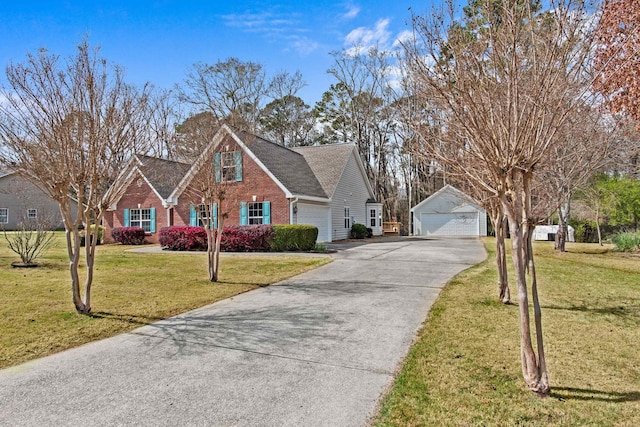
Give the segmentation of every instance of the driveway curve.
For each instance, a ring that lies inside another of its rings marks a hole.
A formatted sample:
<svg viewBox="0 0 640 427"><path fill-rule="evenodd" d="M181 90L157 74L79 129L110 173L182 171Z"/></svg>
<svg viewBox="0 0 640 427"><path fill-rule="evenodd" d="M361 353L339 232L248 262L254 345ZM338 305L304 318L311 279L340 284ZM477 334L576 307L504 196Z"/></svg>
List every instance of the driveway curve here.
<svg viewBox="0 0 640 427"><path fill-rule="evenodd" d="M104 426L138 425L151 426L364 426L375 412L379 399L393 381L394 374L442 287L453 275L485 258L486 254L480 241L472 239L437 239L401 238L339 250L332 263L269 287L263 288L138 329L134 331L0 371L0 425L23 426L40 425L59 426L89 424Z"/></svg>

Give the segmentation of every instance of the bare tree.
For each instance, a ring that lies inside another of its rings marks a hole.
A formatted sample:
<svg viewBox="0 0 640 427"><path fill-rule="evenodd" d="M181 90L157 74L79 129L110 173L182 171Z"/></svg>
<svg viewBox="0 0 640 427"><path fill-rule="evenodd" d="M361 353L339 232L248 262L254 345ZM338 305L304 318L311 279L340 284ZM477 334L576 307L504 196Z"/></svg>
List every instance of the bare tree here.
<svg viewBox="0 0 640 427"><path fill-rule="evenodd" d="M234 185L238 177L242 175L242 153L238 151L226 151L223 144L223 140L228 133L221 131L209 138L205 132L205 138L191 145L201 149L192 152L193 166L178 186L191 203L192 207L195 211L198 224L206 230L207 236L208 271L210 281L217 282L219 276L221 243L223 235L225 221L228 217L231 208L237 205L237 196L234 191ZM223 124L223 129L230 129Z"/></svg>
<svg viewBox="0 0 640 427"><path fill-rule="evenodd" d="M23 266L37 266L34 261L46 253L51 248L54 243L55 232L53 231L51 218L47 215L42 213L34 219L24 218L19 222L17 229L9 233L3 229L4 236L8 243L9 249L19 255Z"/></svg>
<svg viewBox="0 0 640 427"><path fill-rule="evenodd" d="M269 85L262 65L249 61L242 61L237 58L229 58L224 61L219 61L212 65L201 63L194 64L188 73L183 87L178 87L179 99L193 106L195 112L210 112L218 122L226 123L238 129L253 131L257 129L259 114L268 93Z"/></svg>
<svg viewBox="0 0 640 427"><path fill-rule="evenodd" d="M558 131L565 123L571 111L592 100L586 95L591 83L587 70L593 43L587 7L583 2L572 0L552 1L548 11L538 11L537 6L526 0L499 2L488 0L474 0L473 4L481 10L472 26L456 20L453 6L447 16L439 15L432 18L416 16L412 19L417 42L406 47L407 67L417 89L424 102L437 107L429 123L418 127L426 151L438 159L457 180L472 182L498 200L509 225L520 316L522 370L525 382L529 389L541 395L548 395L550 388L544 351L541 316L532 246L532 236L534 224L532 208L532 183L537 167L557 141ZM533 331L531 327L529 289L533 305ZM536 350L532 341L532 333L535 338Z"/></svg>
<svg viewBox="0 0 640 427"><path fill-rule="evenodd" d="M85 248L86 273L83 292L81 293L79 267L81 254L80 233L81 228L100 223L106 210L116 198L112 185L125 163L136 150L139 135L147 135L139 127L148 122L147 109L148 87L138 90L124 82L122 68L110 66L85 40L80 43L76 54L65 61L45 50L29 55L24 63L10 64L6 69L7 85L0 91L5 100L0 105L0 138L2 145L0 161L35 184L59 204L65 228L73 302L78 313L86 314L91 311L91 295L98 227L93 227L94 235ZM78 203L77 215L73 214L70 194Z"/></svg>

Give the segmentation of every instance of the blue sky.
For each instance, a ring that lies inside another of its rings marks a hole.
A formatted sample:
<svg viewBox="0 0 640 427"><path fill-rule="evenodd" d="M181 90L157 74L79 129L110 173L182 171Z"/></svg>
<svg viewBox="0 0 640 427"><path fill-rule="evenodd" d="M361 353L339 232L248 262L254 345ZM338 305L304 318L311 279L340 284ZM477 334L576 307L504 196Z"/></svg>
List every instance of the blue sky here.
<svg viewBox="0 0 640 427"><path fill-rule="evenodd" d="M128 82L139 84L148 81L159 87L170 88L184 80L187 68L195 62L214 63L232 56L261 63L270 75L285 70L292 73L299 69L308 84L299 95L312 106L333 81L326 71L334 62L328 53L348 46L355 42L364 45L376 43L388 48L409 29L410 5L415 13L424 13L430 9L430 1L421 0L418 5L406 0L347 1L305 0L289 2L272 0L266 1L162 1L89 1L85 0L37 1L1 1L0 8L0 62L3 68L11 61L23 61L27 52L34 52L41 47L64 56L71 54L79 40L88 33L91 45L99 45L105 58L125 67Z"/></svg>

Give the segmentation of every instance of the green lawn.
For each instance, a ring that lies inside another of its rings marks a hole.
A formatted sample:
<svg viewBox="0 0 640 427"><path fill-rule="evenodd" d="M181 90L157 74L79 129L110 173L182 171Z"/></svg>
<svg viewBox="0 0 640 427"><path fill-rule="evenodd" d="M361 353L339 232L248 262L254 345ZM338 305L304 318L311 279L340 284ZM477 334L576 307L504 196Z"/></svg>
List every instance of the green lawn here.
<svg viewBox="0 0 640 427"><path fill-rule="evenodd" d="M640 256L606 251L596 245L568 244L568 253L555 253L551 242L538 243L535 247L541 299L545 342L552 392L550 398L540 398L525 389L521 373L517 306L497 304L497 276L493 261L495 240L487 239L485 243L490 254L487 261L460 274L449 283L433 307L393 387L384 399L375 426L477 426L551 425L640 426ZM512 287L512 299L516 301L515 291Z"/></svg>
<svg viewBox="0 0 640 427"><path fill-rule="evenodd" d="M287 278L329 262L329 258L285 257L247 257L222 254L220 282L212 283L207 280L206 254L183 253L142 254L124 251L130 247L116 245L98 246L92 301L92 316L77 315L72 304L66 252L61 235L57 237L56 246L39 261L40 267L33 269L15 269L10 266L11 262L19 260L18 256L9 250L6 240L0 234L0 369L95 340L104 338L245 292Z"/></svg>

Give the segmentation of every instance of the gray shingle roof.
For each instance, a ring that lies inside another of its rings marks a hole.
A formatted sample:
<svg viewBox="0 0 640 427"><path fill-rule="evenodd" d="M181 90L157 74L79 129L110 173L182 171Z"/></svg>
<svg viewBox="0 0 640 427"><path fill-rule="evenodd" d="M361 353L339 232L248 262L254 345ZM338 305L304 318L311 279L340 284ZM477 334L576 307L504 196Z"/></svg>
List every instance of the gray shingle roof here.
<svg viewBox="0 0 640 427"><path fill-rule="evenodd" d="M191 167L191 165L179 162L147 156L139 156L138 158L142 164L139 168L152 186L160 195L164 199L168 198L169 196Z"/></svg>
<svg viewBox="0 0 640 427"><path fill-rule="evenodd" d="M333 144L331 145L310 146L291 148L296 152L301 154L305 158L306 162L314 173L328 197L332 197L345 168L348 160L355 147L354 145L348 144Z"/></svg>
<svg viewBox="0 0 640 427"><path fill-rule="evenodd" d="M327 198L328 196L315 174L303 155L257 136L244 132L237 132L247 147L265 166L292 194L296 195Z"/></svg>

